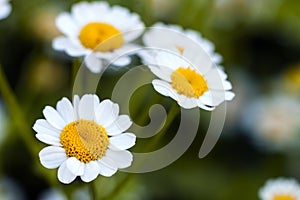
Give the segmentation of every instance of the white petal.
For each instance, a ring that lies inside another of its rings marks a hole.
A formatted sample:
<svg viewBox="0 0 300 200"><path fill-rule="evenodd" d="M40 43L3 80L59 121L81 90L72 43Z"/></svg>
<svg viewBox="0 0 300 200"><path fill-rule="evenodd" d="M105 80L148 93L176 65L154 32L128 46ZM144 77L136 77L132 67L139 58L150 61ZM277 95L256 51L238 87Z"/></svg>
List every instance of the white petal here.
<svg viewBox="0 0 300 200"><path fill-rule="evenodd" d="M208 91L206 92L200 97L199 98L200 101L205 105L212 106L216 106L218 105L225 100L225 91L220 92L212 91Z"/></svg>
<svg viewBox="0 0 300 200"><path fill-rule="evenodd" d="M108 100L104 100L98 105L95 111L96 121L104 127L106 127L108 126L115 121L118 116L119 112L119 108L118 104L114 104L112 101Z"/></svg>
<svg viewBox="0 0 300 200"><path fill-rule="evenodd" d="M153 79L152 84L153 86L156 91L165 96L170 96L170 92L171 94L174 93L173 89L172 89L170 84L164 81L160 80L156 80L158 79L154 80Z"/></svg>
<svg viewBox="0 0 300 200"><path fill-rule="evenodd" d="M94 21L103 21L96 18L98 17L102 18L106 16L108 11L110 11L107 2L91 2L93 3L85 2L81 2L79 3L73 5L75 6L72 6L72 14L74 18L78 24L83 25L89 22Z"/></svg>
<svg viewBox="0 0 300 200"><path fill-rule="evenodd" d="M1 5L0 10L0 19L4 19L5 18L10 14L11 10L11 5L7 3L8 4Z"/></svg>
<svg viewBox="0 0 300 200"><path fill-rule="evenodd" d="M99 102L99 98L95 95L89 94L85 94L80 100L78 107L79 118L82 119L90 120L94 120L95 111L94 113L94 111L96 106L98 106Z"/></svg>
<svg viewBox="0 0 300 200"><path fill-rule="evenodd" d="M99 174L100 174L106 177L110 177L114 174L116 173L118 168L116 167L114 163L111 163L111 161L107 161L108 159L107 160L104 156L102 159L98 161L99 169ZM107 163L110 162L109 164Z"/></svg>
<svg viewBox="0 0 300 200"><path fill-rule="evenodd" d="M185 95L176 95L178 96L177 99L178 99L177 101L180 106L186 109L190 109L198 106L197 101L197 99L184 96Z"/></svg>
<svg viewBox="0 0 300 200"><path fill-rule="evenodd" d="M38 133L43 134L47 134L53 136L59 137L61 131L57 129L52 126L44 119L38 119L35 123L33 127L34 130Z"/></svg>
<svg viewBox="0 0 300 200"><path fill-rule="evenodd" d="M123 67L121 66L125 66L129 64L130 64L131 60L130 56L123 56L125 55L122 56L117 58L113 60L112 64L116 66Z"/></svg>
<svg viewBox="0 0 300 200"><path fill-rule="evenodd" d="M178 94L177 93L168 82L156 79L152 81L152 84L155 90L159 93L165 96L168 96L176 100L177 102L178 98Z"/></svg>
<svg viewBox="0 0 300 200"><path fill-rule="evenodd" d="M128 115L120 115L111 125L106 128L108 135L113 136L121 133L127 130L132 124L132 123Z"/></svg>
<svg viewBox="0 0 300 200"><path fill-rule="evenodd" d="M220 69L216 68L218 67L213 67L209 72L204 75L204 77L207 82L209 88L211 89L228 90L232 89L232 86L230 82L223 79L224 78L224 74L223 76L221 72L220 74Z"/></svg>
<svg viewBox="0 0 300 200"><path fill-rule="evenodd" d="M54 127L60 130L61 130L65 127L66 123L65 122L57 111L53 108L49 106L46 106L43 111L44 116L49 123Z"/></svg>
<svg viewBox="0 0 300 200"><path fill-rule="evenodd" d="M129 148L130 148L135 145L136 137L133 133L125 133L115 136L109 138L109 146L112 147L113 150L125 150Z"/></svg>
<svg viewBox="0 0 300 200"><path fill-rule="evenodd" d="M73 107L71 103L67 98L64 98L58 102L56 108L59 113L67 124L68 124L75 120L74 111Z"/></svg>
<svg viewBox="0 0 300 200"><path fill-rule="evenodd" d="M75 157L71 157L67 159L66 164L67 167L71 173L77 176L81 176L84 172L84 163L80 161L76 158Z"/></svg>
<svg viewBox="0 0 300 200"><path fill-rule="evenodd" d="M61 36L55 38L52 43L52 47L56 50L61 51L66 51L67 54L74 57L83 56L88 54L92 51L91 50L84 48L78 41L76 42L73 40L72 40L69 38Z"/></svg>
<svg viewBox="0 0 300 200"><path fill-rule="evenodd" d="M225 100L230 101L235 97L235 94L234 93L230 91L226 91L225 94Z"/></svg>
<svg viewBox="0 0 300 200"><path fill-rule="evenodd" d="M217 70L222 80L226 80L227 79L227 75L224 71L223 67L221 66L217 66Z"/></svg>
<svg viewBox="0 0 300 200"><path fill-rule="evenodd" d="M49 146L44 148L39 152L39 156L41 164L45 167L49 169L53 169L59 167L67 158L65 150L63 148L54 146Z"/></svg>
<svg viewBox="0 0 300 200"><path fill-rule="evenodd" d="M141 35L144 30L144 25L141 21L139 24L135 25L134 29L132 29L127 32L123 33L124 39L126 42L130 42L134 40Z"/></svg>
<svg viewBox="0 0 300 200"><path fill-rule="evenodd" d="M77 35L79 30L77 26L72 18L69 13L64 12L60 14L59 14L56 19L56 25L61 32L68 36L72 36L71 37L75 35L75 36Z"/></svg>
<svg viewBox="0 0 300 200"><path fill-rule="evenodd" d="M97 56L93 53L92 53L88 55L87 55L84 60L87 67L91 72L95 73L99 73L103 70L104 66L103 67L103 62L100 58L96 57Z"/></svg>
<svg viewBox="0 0 300 200"><path fill-rule="evenodd" d="M79 117L78 110L80 99L81 98L77 95L74 95L73 100L73 105L75 106L73 106L75 118L76 120L81 119Z"/></svg>
<svg viewBox="0 0 300 200"><path fill-rule="evenodd" d="M60 181L65 184L68 184L75 180L76 176L75 174L71 173L67 166L66 165L66 161L62 163L59 168L57 173L59 181Z"/></svg>
<svg viewBox="0 0 300 200"><path fill-rule="evenodd" d="M98 161L92 161L86 164L85 165L84 173L85 174L81 175L81 179L85 182L90 182L96 178L98 176L99 172L99 166L97 162Z"/></svg>
<svg viewBox="0 0 300 200"><path fill-rule="evenodd" d="M126 168L130 166L133 160L133 158L132 154L128 151L113 151L108 149L106 153L106 156L113 160L113 161L119 169L120 168Z"/></svg>
<svg viewBox="0 0 300 200"><path fill-rule="evenodd" d="M40 140L40 141L50 145L61 146L62 146L60 142L60 141L59 137L54 136L46 134L41 134L39 133L35 135L38 140Z"/></svg>
<svg viewBox="0 0 300 200"><path fill-rule="evenodd" d="M171 82L171 75L173 72L173 70L165 66L154 66L150 65L149 67L152 72L153 73L158 77L163 80L170 82Z"/></svg>

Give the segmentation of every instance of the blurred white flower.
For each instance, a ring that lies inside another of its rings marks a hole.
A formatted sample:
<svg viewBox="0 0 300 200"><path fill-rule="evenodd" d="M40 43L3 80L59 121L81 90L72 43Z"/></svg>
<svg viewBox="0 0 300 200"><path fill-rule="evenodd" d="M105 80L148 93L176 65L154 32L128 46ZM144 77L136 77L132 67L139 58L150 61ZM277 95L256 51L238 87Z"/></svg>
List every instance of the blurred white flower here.
<svg viewBox="0 0 300 200"><path fill-rule="evenodd" d="M64 12L57 16L56 23L57 27L65 36L56 37L53 42L53 48L57 50L62 50L72 57L79 57L84 56L85 63L92 72L97 73L101 71L104 66L102 61L105 60L109 62L114 60L113 64L119 66L127 65L130 61L130 56L117 57L121 55L137 48L138 46L130 42L136 39L143 31L144 25L138 14L131 13L125 8L118 6L114 6L110 7L108 3L104 2L81 2L72 6L71 13Z"/></svg>
<svg viewBox="0 0 300 200"><path fill-rule="evenodd" d="M51 189L53 188L49 189L48 189L42 192L39 196L38 200L67 200L67 198L64 194L64 193L60 191L61 190L54 188L56 189Z"/></svg>
<svg viewBox="0 0 300 200"><path fill-rule="evenodd" d="M246 130L250 131L255 141L260 146L265 149L274 150L286 150L290 149L299 145L300 133L300 101L294 98L280 94L277 96L272 96L264 98L259 99L248 105L248 107L244 110L243 115L243 123Z"/></svg>
<svg viewBox="0 0 300 200"><path fill-rule="evenodd" d="M0 180L0 199L3 200L25 200L24 192L23 191L19 185L13 180L7 177L1 177Z"/></svg>
<svg viewBox="0 0 300 200"><path fill-rule="evenodd" d="M272 179L268 180L262 188L260 188L259 192L259 196L260 200L299 200L300 198L300 186L296 180L291 178L275 178L277 179Z"/></svg>
<svg viewBox="0 0 300 200"><path fill-rule="evenodd" d="M9 1L10 0L0 0L0 19L4 19L5 18L10 14L11 10L12 9L10 4Z"/></svg>
<svg viewBox="0 0 300 200"><path fill-rule="evenodd" d="M85 182L89 182L93 180L100 174L104 176L109 177L116 173L118 169L130 167L133 157L127 149L135 145L136 136L131 133L122 133L130 127L132 123L127 115L119 115L119 106L109 100L100 101L97 95L84 95L80 100L79 96L75 95L73 105L66 97L57 102L56 109L47 105L43 111L45 119L38 119L32 128L37 132L36 137L41 141L52 146L46 147L40 151L39 155L41 163L44 167L51 169L58 168L58 179L63 183L67 184L73 182L78 175Z"/></svg>
<svg viewBox="0 0 300 200"><path fill-rule="evenodd" d="M152 47L165 49L170 50L184 56L189 52L190 44L187 40L187 38L194 41L198 45L208 54L214 63L214 64L219 65L222 61L222 56L215 52L215 48L214 44L207 39L202 37L200 33L196 31L189 29L185 30L181 27L177 25L171 24L173 25L166 25L160 22L158 22L149 28L143 37L143 41L146 47ZM170 31L176 32L179 34L174 34L170 35Z"/></svg>

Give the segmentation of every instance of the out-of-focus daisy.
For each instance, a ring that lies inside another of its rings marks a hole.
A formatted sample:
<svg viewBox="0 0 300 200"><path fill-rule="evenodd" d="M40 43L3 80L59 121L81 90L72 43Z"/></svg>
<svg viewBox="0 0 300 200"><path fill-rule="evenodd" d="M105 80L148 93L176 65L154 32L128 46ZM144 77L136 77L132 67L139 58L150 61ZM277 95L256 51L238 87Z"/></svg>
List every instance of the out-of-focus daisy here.
<svg viewBox="0 0 300 200"><path fill-rule="evenodd" d="M17 182L12 179L8 177L0 177L0 199L3 200L13 200L17 199L20 200L24 200L26 199L24 193L24 192L22 188Z"/></svg>
<svg viewBox="0 0 300 200"><path fill-rule="evenodd" d="M10 14L11 10L11 6L9 2L9 0L0 0L0 19L4 19L5 18Z"/></svg>
<svg viewBox="0 0 300 200"><path fill-rule="evenodd" d="M131 13L125 8L118 6L114 6L110 7L107 2L81 2L72 7L71 13L62 13L57 17L56 22L57 28L66 36L57 37L53 42L54 49L64 51L71 56L76 57L81 56L85 56L85 62L87 66L91 71L96 73L101 71L103 65L102 61L105 60L110 61L114 60L114 65L121 66L127 65L130 61L129 56L123 56L122 58L115 60L118 56L137 48L137 45L130 43L138 37L143 31L144 25L137 14Z"/></svg>
<svg viewBox="0 0 300 200"><path fill-rule="evenodd" d="M282 178L278 178L276 179L272 179L268 180L265 184L259 191L259 198L262 200L299 200L300 198L300 187L298 183L295 179Z"/></svg>
<svg viewBox="0 0 300 200"><path fill-rule="evenodd" d="M44 167L51 169L58 168L58 179L63 183L70 183L79 175L84 182L89 182L93 180L100 174L108 177L113 175L120 168L126 168L131 165L133 158L131 153L127 149L131 147L135 144L136 136L131 133L122 133L130 127L132 123L127 115L119 115L119 106L109 100L105 100L101 102L97 96L89 94L83 96L80 100L79 96L75 95L73 105L66 97L57 102L56 109L47 105L43 111L45 119L38 119L32 128L37 132L36 137L41 141L52 146L46 147L40 151L39 155L41 163Z"/></svg>
<svg viewBox="0 0 300 200"><path fill-rule="evenodd" d="M210 57L216 65L220 64L222 60L222 56L215 52L215 47L213 43L206 39L201 36L200 33L193 30L188 30L190 29L185 30L181 27L177 25L166 25L160 22L158 22L149 28L149 30L144 34L143 39L145 46L158 48L167 49L180 54L185 57L187 57L186 53L190 52L190 43L188 43L186 38L193 40L197 45L201 46ZM181 34L170 34L170 31L177 32Z"/></svg>
<svg viewBox="0 0 300 200"><path fill-rule="evenodd" d="M152 83L156 91L165 96L168 96L176 100L181 107L188 109L196 107L199 107L206 110L212 110L221 103L226 100L232 100L234 96L233 92L229 91L232 87L230 82L226 80L228 76L220 69L215 66L205 67L206 71L202 72L200 67L195 66L177 54L173 54L169 52L162 51L154 55L145 53L142 57L144 63L148 65L150 69L160 80L153 80Z"/></svg>
<svg viewBox="0 0 300 200"><path fill-rule="evenodd" d="M67 200L67 198L63 193L63 192L58 189L54 188L50 188L52 189L48 189L42 192L39 196L38 200Z"/></svg>
<svg viewBox="0 0 300 200"><path fill-rule="evenodd" d="M250 104L243 112L243 122L245 129L251 132L256 143L263 148L269 150L288 150L298 146L299 142L300 134L299 135L300 125L299 123L300 119L300 102L296 99L292 97L286 96L282 94L277 96L273 96L266 98L259 99Z"/></svg>

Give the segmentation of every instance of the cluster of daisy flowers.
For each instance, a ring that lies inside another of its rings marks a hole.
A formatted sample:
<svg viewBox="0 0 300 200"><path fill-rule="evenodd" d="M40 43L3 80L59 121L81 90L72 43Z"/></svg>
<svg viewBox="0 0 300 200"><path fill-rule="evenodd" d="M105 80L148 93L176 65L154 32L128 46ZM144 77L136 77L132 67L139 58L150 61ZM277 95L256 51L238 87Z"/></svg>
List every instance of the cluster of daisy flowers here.
<svg viewBox="0 0 300 200"><path fill-rule="evenodd" d="M72 6L70 13L64 12L57 16L56 25L63 35L53 39L53 49L64 51L70 56L83 58L85 66L93 73L103 72L105 66L111 63L116 66L124 66L130 64L132 53L137 54L143 62L158 79L152 81L154 89L164 96L170 97L176 101L182 108L189 109L197 107L210 111L223 102L234 99L231 83L227 80L227 76L221 65L222 58L219 54L214 52L214 45L209 41L203 38L198 32L191 30L184 30L176 25L166 25L159 22L146 31L145 27L138 14L132 13L125 8L118 6L111 6L105 2L81 2ZM44 119L38 119L32 128L37 132L36 136L40 141L50 145L41 150L39 154L40 160L43 166L50 169L58 168L57 176L61 182L67 184L79 177L85 182L89 182L95 179L99 174L107 177L112 176L119 169L130 167L134 156L127 150L136 144L136 134L125 132L132 124L128 115L119 115L119 106L108 99L101 102L96 94L86 94L81 97L75 95L72 103L66 97L57 102L56 109L47 105L43 111ZM133 42L142 35L143 46Z"/></svg>
<svg viewBox="0 0 300 200"><path fill-rule="evenodd" d="M269 179L262 188L260 188L259 192L259 196L260 200L299 200L300 198L300 186L298 182L295 179L291 178L277 178L275 179Z"/></svg>

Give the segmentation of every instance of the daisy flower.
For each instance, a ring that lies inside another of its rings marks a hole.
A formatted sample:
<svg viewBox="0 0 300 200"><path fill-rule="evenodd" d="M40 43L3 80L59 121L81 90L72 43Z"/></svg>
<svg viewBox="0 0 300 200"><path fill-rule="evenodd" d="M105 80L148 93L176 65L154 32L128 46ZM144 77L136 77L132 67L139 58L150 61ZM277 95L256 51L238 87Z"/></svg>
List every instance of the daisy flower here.
<svg viewBox="0 0 300 200"><path fill-rule="evenodd" d="M259 196L261 200L300 200L300 187L297 181L293 179L282 178L278 178L276 179L272 179L268 180L265 184L259 191Z"/></svg>
<svg viewBox="0 0 300 200"><path fill-rule="evenodd" d="M144 34L143 39L144 43L149 49L139 52L139 54L144 64L148 65L151 71L162 80L155 80L152 82L155 89L163 95L168 96L176 100L181 107L188 109L198 107L207 110L212 110L221 103L226 100L232 100L235 95L232 91L228 91L232 89L231 83L227 80L227 75L219 65L223 58L218 54L214 52L214 45L208 40L203 38L198 32L191 30L183 30L180 26L174 25L165 25L161 23L156 23Z"/></svg>
<svg viewBox="0 0 300 200"><path fill-rule="evenodd" d="M42 165L49 169L58 168L57 176L61 182L67 184L73 181L79 175L84 182L89 182L95 179L99 174L108 177L112 176L119 169L128 167L132 164L133 156L127 149L131 147L135 144L136 136L131 133L122 133L130 127L132 123L127 115L119 115L119 106L109 100L100 101L96 95L86 94L81 99L75 94L73 104L66 98L62 98L57 104L56 109L47 105L43 111L45 119L38 119L32 128L37 132L36 137L41 141L49 145L40 151L39 156Z"/></svg>
<svg viewBox="0 0 300 200"><path fill-rule="evenodd" d="M299 123L300 119L300 103L298 99L281 93L277 93L272 96L268 97L263 97L253 101L247 105L242 113L242 124L245 130L250 131L255 142L258 146L265 150L284 151L291 150L299 147L299 143L300 133L299 135L300 125Z"/></svg>
<svg viewBox="0 0 300 200"><path fill-rule="evenodd" d="M122 66L127 65L130 61L130 56L124 56L116 60L115 60L118 56L135 49L138 46L130 43L138 37L143 31L144 25L137 14L131 13L125 8L118 6L114 6L110 7L108 3L104 2L81 2L72 6L71 13L64 12L57 16L56 22L57 28L65 35L54 38L53 45L54 50L62 50L72 57L85 56L85 63L90 70L95 73L100 72L103 67L103 61L114 61L113 65Z"/></svg>
<svg viewBox="0 0 300 200"><path fill-rule="evenodd" d="M209 67L207 70L201 71L201 68L196 67L191 63L180 56L171 52L163 51L154 55L145 53L142 57L143 61L159 79L153 80L152 83L156 91L165 96L173 98L182 108L189 109L196 107L211 111L219 104L226 100L232 100L235 95L233 92L229 91L232 87L230 82L226 80L227 76L221 69L214 66Z"/></svg>
<svg viewBox="0 0 300 200"><path fill-rule="evenodd" d="M200 33L189 29L185 30L181 27L177 25L172 24L170 25L166 25L160 22L158 22L151 27L143 36L143 41L146 47L154 47L158 48L167 49L180 54L186 57L186 50L190 48L190 44L187 40L187 38L193 41L203 48L204 50L210 57L217 66L222 62L222 56L215 52L215 48L214 44L207 39L203 38ZM169 32L175 32L179 34L173 34Z"/></svg>
<svg viewBox="0 0 300 200"><path fill-rule="evenodd" d="M0 0L0 19L4 19L5 18L10 14L11 10L11 5L9 4L9 0Z"/></svg>

